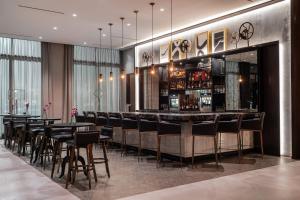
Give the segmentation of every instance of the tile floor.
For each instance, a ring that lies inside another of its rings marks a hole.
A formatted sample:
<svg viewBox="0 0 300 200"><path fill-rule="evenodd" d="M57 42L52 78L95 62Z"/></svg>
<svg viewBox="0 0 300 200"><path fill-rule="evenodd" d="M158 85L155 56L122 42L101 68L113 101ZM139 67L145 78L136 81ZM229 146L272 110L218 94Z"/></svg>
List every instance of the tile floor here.
<svg viewBox="0 0 300 200"><path fill-rule="evenodd" d="M263 169L255 170L233 175L218 178L184 185L162 190L120 199L121 200L176 200L181 200L185 199L194 200L242 200L300 200L300 161L283 164L278 166L270 167Z"/></svg>
<svg viewBox="0 0 300 200"><path fill-rule="evenodd" d="M75 196L68 191L31 166L23 160L13 154L2 147L0 147L0 200L42 200L40 199L49 200L78 200L79 198Z"/></svg>
<svg viewBox="0 0 300 200"><path fill-rule="evenodd" d="M164 198L163 189L172 188L178 186L183 188L182 194L185 195L186 188L190 188L189 186L185 187L186 184L190 184L196 182L200 184L204 181L206 183L211 181L212 186L208 190L213 195L216 188L214 186L216 178L227 176L230 180L231 175L239 176L239 173L257 173L254 170L280 165L286 166L286 163L295 162L288 158L267 156L262 160L259 155L246 155L239 164L237 157L232 157L222 158L220 167L216 168L214 162L200 162L193 170L190 165L180 168L177 163L167 162L160 168L156 168L156 162L154 156L144 157L142 162L137 162L137 157L132 155L121 157L120 152L115 150L110 150L108 154L110 160L111 178L109 179L106 175L104 165L97 165L98 183L92 182L92 190L88 190L88 183L86 178L82 173L78 174L75 184L70 186L68 191L63 189L65 182L65 178L59 179L56 173L52 183L56 186L54 190L58 190L57 192L52 191L52 186L41 188L35 184L32 184L37 188L29 187L27 191L37 191L44 190L45 198L39 195L34 192L30 192L35 199L47 198L47 194L56 193L64 199L75 197L64 197L70 195L69 191L76 196L83 200L102 199L109 200L128 197L135 195L146 193L145 196L131 197L134 199L144 198L153 199L158 199L162 197L154 196L161 193ZM6 156L11 157L22 163L17 166L16 171L20 168L31 169L36 172L35 168L46 176L38 175L42 180L36 179L36 176L30 178L29 183L35 183L44 182L51 183L50 176L50 164L44 171L39 164L33 165L34 169L29 165L28 157L20 157L26 162L21 162L19 158L15 157L4 149ZM8 182L20 182L24 183L23 174L14 175L18 172L9 171L6 176L14 176L17 180L11 180ZM20 193L18 191L19 189L15 187L10 193L13 194L22 194L22 187ZM5 168L11 168L3 166L1 161L0 167L4 174ZM228 184L228 181L223 183L220 190L224 192L222 188ZM101 150L97 149L93 152L99 156ZM233 181L241 181L237 178L232 178ZM149 193L148 192L158 191L159 192ZM178 197L182 197L179 192ZM192 189L196 187L192 185ZM56 185L55 182L61 186ZM164 199L171 199L169 197ZM253 182L257 181L252 179ZM4 190L5 187L0 189ZM148 195L154 195L153 197Z"/></svg>

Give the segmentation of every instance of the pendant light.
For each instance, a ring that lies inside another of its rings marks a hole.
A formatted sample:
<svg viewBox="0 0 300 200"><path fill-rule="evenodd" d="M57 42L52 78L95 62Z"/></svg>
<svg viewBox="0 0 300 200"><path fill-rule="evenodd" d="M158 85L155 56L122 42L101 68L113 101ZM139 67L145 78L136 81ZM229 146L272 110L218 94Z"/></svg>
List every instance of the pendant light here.
<svg viewBox="0 0 300 200"><path fill-rule="evenodd" d="M108 24L110 27L110 42L111 56L111 69L109 79L111 82L113 80L113 76L112 67L113 63L112 62L112 52L113 54L112 47L112 25L114 24L110 23Z"/></svg>
<svg viewBox="0 0 300 200"><path fill-rule="evenodd" d="M122 22L122 39L121 37L122 41L122 48L124 45L124 19L126 18L122 17L120 18ZM121 71L121 79L125 79L125 71L123 67L120 68L122 68Z"/></svg>
<svg viewBox="0 0 300 200"><path fill-rule="evenodd" d="M154 16L154 11L153 13L155 3L153 2L150 3L150 4L152 8L152 56L151 55L152 61L151 70L150 72L153 76L155 73L154 58L154 51L153 44L154 40L153 42L154 37L153 36L154 36L153 32L154 28L154 18L153 20Z"/></svg>
<svg viewBox="0 0 300 200"><path fill-rule="evenodd" d="M102 28L98 28L98 29L100 33L100 39L99 52L100 50L99 64L100 70L101 68L101 61L102 63L101 55L102 41L101 42L102 34ZM98 76L99 83L100 82L104 81L103 80L103 75L101 72Z"/></svg>
<svg viewBox="0 0 300 200"><path fill-rule="evenodd" d="M136 38L135 47L137 46L138 37L137 33L138 35L138 12L140 11L136 10L134 11L136 18L136 36L135 40ZM137 76L139 76L139 69L138 69L136 61L135 60L137 59L134 59L135 66L134 64L135 74Z"/></svg>
<svg viewBox="0 0 300 200"><path fill-rule="evenodd" d="M170 53L171 59L170 57L169 69L171 73L174 69L173 57L172 53L173 45L173 28L172 30L173 26L173 0L171 0L171 42L170 49L171 55Z"/></svg>

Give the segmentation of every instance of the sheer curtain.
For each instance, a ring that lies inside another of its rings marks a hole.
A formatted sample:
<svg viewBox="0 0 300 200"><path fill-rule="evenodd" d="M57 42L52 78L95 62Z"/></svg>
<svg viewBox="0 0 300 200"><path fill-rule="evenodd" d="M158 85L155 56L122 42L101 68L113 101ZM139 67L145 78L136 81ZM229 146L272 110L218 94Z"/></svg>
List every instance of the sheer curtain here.
<svg viewBox="0 0 300 200"><path fill-rule="evenodd" d="M78 108L79 112L86 111L95 111L114 112L119 111L120 75L119 65L120 61L119 52L118 50L113 50L111 58L111 49L106 49L92 48L88 47L74 46L74 56L73 99L74 103ZM101 72L103 75L103 82L99 82L98 76ZM114 72L113 73L113 79L111 82L109 79L110 71Z"/></svg>
<svg viewBox="0 0 300 200"><path fill-rule="evenodd" d="M5 114L11 112L21 114L26 111L25 103L29 102L29 114L40 115L41 113L41 42L6 38L0 38L0 113ZM3 132L3 127L1 122L0 129L0 136ZM9 104L14 105L14 109L9 108ZM12 97L9 100L9 91Z"/></svg>

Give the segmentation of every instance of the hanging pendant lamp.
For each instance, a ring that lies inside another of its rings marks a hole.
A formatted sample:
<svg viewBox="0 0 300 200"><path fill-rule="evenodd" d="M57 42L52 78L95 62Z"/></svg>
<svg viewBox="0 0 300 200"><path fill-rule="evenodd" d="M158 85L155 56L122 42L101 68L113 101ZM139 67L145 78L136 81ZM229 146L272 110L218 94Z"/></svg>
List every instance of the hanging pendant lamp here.
<svg viewBox="0 0 300 200"><path fill-rule="evenodd" d="M101 55L102 41L101 42L102 32L102 28L98 28L98 29L100 33L100 39L99 52L100 50L99 64L100 70L101 68L101 61L102 63ZM99 73L98 78L99 82L102 82L103 80L103 74L101 73Z"/></svg>
<svg viewBox="0 0 300 200"><path fill-rule="evenodd" d="M170 57L169 69L171 73L174 69L174 65L172 52L173 46L173 28L172 30L173 26L173 0L171 0L171 42L170 49L171 55L170 53L171 59Z"/></svg>
<svg viewBox="0 0 300 200"><path fill-rule="evenodd" d="M113 63L112 62L112 52L113 54L112 45L112 25L114 24L110 23L108 24L110 27L110 43L111 57L111 69L109 79L111 82L113 80L113 76L112 67Z"/></svg>
<svg viewBox="0 0 300 200"><path fill-rule="evenodd" d="M154 58L154 49L153 44L154 36L153 32L154 30L154 11L153 13L155 3L153 2L150 3L150 4L152 8L152 57L151 55L152 61L151 70L150 72L153 76L155 73Z"/></svg>
<svg viewBox="0 0 300 200"><path fill-rule="evenodd" d="M122 22L122 39L121 37L122 41L122 48L124 45L124 19L126 18L122 17L120 18ZM125 79L125 71L124 67L121 67L121 79Z"/></svg>
<svg viewBox="0 0 300 200"><path fill-rule="evenodd" d="M136 36L135 40L136 38L135 47L137 46L138 37L137 33L138 35L138 12L140 11L136 10L134 11L136 18ZM139 76L139 70L137 66L137 64L134 58L135 65L134 66L135 71L134 69L135 73L136 74L134 75Z"/></svg>

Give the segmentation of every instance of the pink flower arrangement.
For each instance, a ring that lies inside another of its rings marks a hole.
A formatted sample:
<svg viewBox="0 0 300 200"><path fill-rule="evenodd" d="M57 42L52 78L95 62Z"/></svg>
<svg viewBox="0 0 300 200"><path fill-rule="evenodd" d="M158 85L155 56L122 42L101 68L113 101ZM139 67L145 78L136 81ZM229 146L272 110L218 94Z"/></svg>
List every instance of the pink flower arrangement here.
<svg viewBox="0 0 300 200"><path fill-rule="evenodd" d="M75 107L72 108L71 113L71 117L75 117L78 113L78 109L76 105Z"/></svg>
<svg viewBox="0 0 300 200"><path fill-rule="evenodd" d="M50 101L49 103L44 106L43 109L43 114L47 119L47 116L49 109L52 104Z"/></svg>

